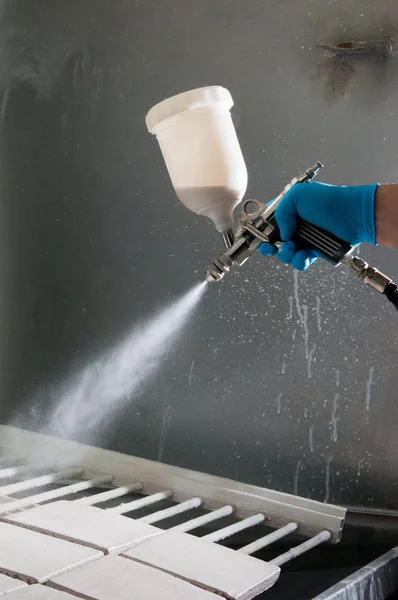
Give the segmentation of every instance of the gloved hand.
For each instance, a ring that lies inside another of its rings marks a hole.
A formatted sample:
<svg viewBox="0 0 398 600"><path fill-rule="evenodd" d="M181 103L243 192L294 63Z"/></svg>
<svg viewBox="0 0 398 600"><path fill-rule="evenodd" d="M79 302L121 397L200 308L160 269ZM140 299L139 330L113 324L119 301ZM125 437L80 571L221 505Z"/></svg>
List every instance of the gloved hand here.
<svg viewBox="0 0 398 600"><path fill-rule="evenodd" d="M352 187L327 185L322 183L312 182L294 186L282 200L276 210L275 215L284 244L280 247L279 252L272 244L262 243L259 247L259 251L265 256L272 256L277 253L278 257L283 263L292 265L295 269L304 270L308 268L319 255L314 251L301 250L296 253L294 243L290 240L296 229L297 216L326 230L352 245L357 245L363 242L376 244L375 218L375 197L378 184Z"/></svg>

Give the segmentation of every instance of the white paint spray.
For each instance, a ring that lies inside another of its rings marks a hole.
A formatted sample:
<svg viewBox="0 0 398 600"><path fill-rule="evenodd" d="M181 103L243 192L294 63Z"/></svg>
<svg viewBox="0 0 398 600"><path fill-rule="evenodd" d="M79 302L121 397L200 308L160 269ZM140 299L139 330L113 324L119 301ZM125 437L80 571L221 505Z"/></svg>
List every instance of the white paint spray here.
<svg viewBox="0 0 398 600"><path fill-rule="evenodd" d="M277 414L280 414L281 410L281 405L282 393L280 393L276 399L277 410Z"/></svg>
<svg viewBox="0 0 398 600"><path fill-rule="evenodd" d="M161 431L159 443L158 456L157 458L158 462L161 462L163 457L164 451L164 447L167 433L171 423L173 415L171 405L168 405L165 410L164 416L163 418Z"/></svg>
<svg viewBox="0 0 398 600"><path fill-rule="evenodd" d="M147 384L164 362L163 358L168 345L175 340L187 322L202 296L206 287L205 283L196 286L181 298L152 318L149 322L138 325L127 335L125 339L108 354L91 363L76 377L60 391L54 393L57 404L42 432L62 437L71 438L83 433L85 443L93 443L100 425L123 406L134 401L134 397L143 385ZM171 417L166 413L159 448L160 457L163 452L164 440Z"/></svg>
<svg viewBox="0 0 398 600"><path fill-rule="evenodd" d="M309 447L311 452L315 451L314 450L313 439L314 430L314 426L311 426L309 430Z"/></svg>
<svg viewBox="0 0 398 600"><path fill-rule="evenodd" d="M299 476L299 472L302 466L302 462L300 459L297 463L295 472L294 483L294 493L297 497L298 495L298 488Z"/></svg>
<svg viewBox="0 0 398 600"><path fill-rule="evenodd" d="M320 308L321 304L321 300L319 296L316 296L316 305L317 323L319 332L321 332L322 331L321 322Z"/></svg>
<svg viewBox="0 0 398 600"><path fill-rule="evenodd" d="M333 459L333 455L330 455L327 460L325 474L325 497L324 501L326 504L329 500L330 496L330 479L331 467L331 463Z"/></svg>
<svg viewBox="0 0 398 600"><path fill-rule="evenodd" d="M192 361L189 372L188 381L190 387L192 383L193 370L195 362L196 361Z"/></svg>
<svg viewBox="0 0 398 600"><path fill-rule="evenodd" d="M308 365L307 363L308 371L308 378L311 379L312 375L312 369L311 371L312 364L314 357L315 352L317 347L316 344L313 344L313 346L308 356Z"/></svg>
<svg viewBox="0 0 398 600"><path fill-rule="evenodd" d="M340 371L338 370L336 370L336 386L339 387L340 383Z"/></svg>
<svg viewBox="0 0 398 600"><path fill-rule="evenodd" d="M301 323L302 317L301 307L300 303L299 292L298 273L297 270L293 270L294 288L294 296L297 312Z"/></svg>
<svg viewBox="0 0 398 600"><path fill-rule="evenodd" d="M308 305L300 305L299 290L298 275L298 271L294 269L294 297L298 316L300 322L304 329L305 354L307 361L309 357L308 342L309 338L308 319ZM295 334L293 338L294 340Z"/></svg>
<svg viewBox="0 0 398 600"><path fill-rule="evenodd" d="M302 312L303 316L302 323L304 328L304 332L305 354L307 360L309 357L309 351L308 346L309 338L308 317L308 308L307 304L302 306Z"/></svg>
<svg viewBox="0 0 398 600"><path fill-rule="evenodd" d="M340 394L336 393L334 397L333 404L333 408L331 417L332 431L332 441L337 442L338 438L337 425L337 414L339 403L340 398Z"/></svg>
<svg viewBox="0 0 398 600"><path fill-rule="evenodd" d="M366 387L366 399L365 403L366 405L366 409L368 412L370 408L371 396L371 390L373 383L374 372L374 368L373 365L370 369L369 376Z"/></svg>
<svg viewBox="0 0 398 600"><path fill-rule="evenodd" d="M288 299L289 305L289 309L288 318L289 320L292 319L293 313L293 298L291 295Z"/></svg>

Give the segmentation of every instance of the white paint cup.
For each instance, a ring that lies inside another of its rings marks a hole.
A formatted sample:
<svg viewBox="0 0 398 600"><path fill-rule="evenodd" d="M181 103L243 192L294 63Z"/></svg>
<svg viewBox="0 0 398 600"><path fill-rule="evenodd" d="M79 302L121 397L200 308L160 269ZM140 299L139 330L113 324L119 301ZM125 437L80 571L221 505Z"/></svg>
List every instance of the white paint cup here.
<svg viewBox="0 0 398 600"><path fill-rule="evenodd" d="M213 221L218 231L223 232L233 226L233 210L243 197L247 187L247 170L230 113L233 102L230 92L221 86L212 86L189 91L170 98L153 107L147 114L146 123L149 132L157 137L173 186L181 202L194 213L207 216Z"/></svg>

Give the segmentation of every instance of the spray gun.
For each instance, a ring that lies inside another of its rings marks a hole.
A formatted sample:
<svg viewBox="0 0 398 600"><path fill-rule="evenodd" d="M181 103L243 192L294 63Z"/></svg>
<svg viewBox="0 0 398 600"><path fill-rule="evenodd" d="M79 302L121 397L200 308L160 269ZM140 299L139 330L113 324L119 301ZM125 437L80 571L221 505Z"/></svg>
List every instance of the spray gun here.
<svg viewBox="0 0 398 600"><path fill-rule="evenodd" d="M221 234L225 249L206 269L206 282L219 282L234 265L242 266L264 241L279 247L282 242L275 216L276 209L283 198L295 185L308 184L324 166L319 162L291 181L271 203L264 204L256 200L244 200L236 229L233 223L233 210L245 195L247 184L247 171L230 113L233 103L230 93L224 88L216 86L189 91L159 103L149 111L146 120L148 130L157 137L175 190L183 204L192 211L210 217ZM334 265L343 265L372 288L383 294L398 308L398 289L392 280L353 254L354 247L325 230L299 218L297 228L292 240L298 249L316 250L322 258Z"/></svg>
<svg viewBox="0 0 398 600"><path fill-rule="evenodd" d="M296 185L310 182L324 166L318 161L315 165L306 170L301 176L294 178L270 204L266 205L256 200L248 200L244 202L239 219L239 223L234 242L212 263L208 267L206 273L206 282L220 281L233 265L241 266L257 249L262 242L270 243L277 247L282 244L279 230L275 217L276 208L285 195ZM303 219L298 219L297 228L292 239L297 249L316 250L322 258L334 265L345 265L368 285L384 295L393 281L358 257L353 255L354 247L323 229L313 225Z"/></svg>

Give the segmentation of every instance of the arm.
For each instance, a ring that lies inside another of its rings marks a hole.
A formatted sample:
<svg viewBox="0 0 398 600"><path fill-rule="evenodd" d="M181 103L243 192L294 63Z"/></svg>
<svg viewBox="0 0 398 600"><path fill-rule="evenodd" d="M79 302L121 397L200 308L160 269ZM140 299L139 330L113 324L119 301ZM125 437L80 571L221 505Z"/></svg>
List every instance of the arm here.
<svg viewBox="0 0 398 600"><path fill-rule="evenodd" d="M381 245L393 248L398 248L398 184L391 185L383 185L379 187L376 193L375 211L376 229L376 233L377 243Z"/></svg>

